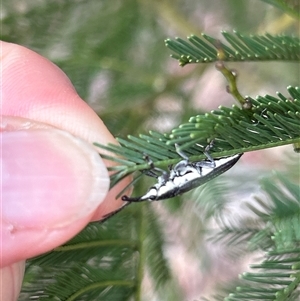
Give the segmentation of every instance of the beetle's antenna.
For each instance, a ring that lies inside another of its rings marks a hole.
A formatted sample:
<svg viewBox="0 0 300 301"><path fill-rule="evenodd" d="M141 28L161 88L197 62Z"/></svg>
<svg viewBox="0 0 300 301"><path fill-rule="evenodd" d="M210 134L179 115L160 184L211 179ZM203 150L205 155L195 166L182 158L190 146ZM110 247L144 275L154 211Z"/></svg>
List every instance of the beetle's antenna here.
<svg viewBox="0 0 300 301"><path fill-rule="evenodd" d="M123 200L121 201L131 202L129 203L134 202L140 202L145 200L147 200L142 197L144 196L138 197L131 197L133 198L126 196L128 195L123 195L121 199Z"/></svg>
<svg viewBox="0 0 300 301"><path fill-rule="evenodd" d="M131 203L126 203L126 204L112 212L109 213L103 216L101 220L100 219L99 223L103 223L108 219L115 215L119 212L121 211Z"/></svg>

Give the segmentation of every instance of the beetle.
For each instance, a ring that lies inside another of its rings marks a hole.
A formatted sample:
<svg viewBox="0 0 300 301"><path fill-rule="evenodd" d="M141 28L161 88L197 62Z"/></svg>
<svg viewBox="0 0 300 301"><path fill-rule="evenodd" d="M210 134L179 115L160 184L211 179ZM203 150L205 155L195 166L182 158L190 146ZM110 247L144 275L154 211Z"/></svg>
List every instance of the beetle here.
<svg viewBox="0 0 300 301"><path fill-rule="evenodd" d="M177 152L183 159L167 171L161 169L154 166L153 162L147 158L151 169L145 173L150 176L153 176L157 178L157 183L152 186L144 195L137 197L129 197L125 195L122 196L122 200L128 202L155 201L171 198L175 196L180 195L197 187L205 183L222 174L234 166L239 159L244 153L240 153L229 157L223 157L215 160L209 155L208 151L212 146L212 142L205 148L204 152L206 159L201 161L191 162L186 154L180 150L178 144L174 144Z"/></svg>

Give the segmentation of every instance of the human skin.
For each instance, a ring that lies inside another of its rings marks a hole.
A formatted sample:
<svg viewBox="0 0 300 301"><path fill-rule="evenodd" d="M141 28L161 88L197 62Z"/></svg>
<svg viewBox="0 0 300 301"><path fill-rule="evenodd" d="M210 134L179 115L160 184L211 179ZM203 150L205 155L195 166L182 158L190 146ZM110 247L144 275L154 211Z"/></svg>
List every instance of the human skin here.
<svg viewBox="0 0 300 301"><path fill-rule="evenodd" d="M1 41L1 150L1 158L0 243L0 300L11 301L17 300L23 277L25 260L51 250L72 238L90 222L95 221L123 205L122 200L115 200L115 195L130 181L126 179L109 191L109 179L107 168L112 163L102 161L93 143L97 142L104 144L116 142L96 113L79 97L67 76L55 65L43 57L25 47Z"/></svg>

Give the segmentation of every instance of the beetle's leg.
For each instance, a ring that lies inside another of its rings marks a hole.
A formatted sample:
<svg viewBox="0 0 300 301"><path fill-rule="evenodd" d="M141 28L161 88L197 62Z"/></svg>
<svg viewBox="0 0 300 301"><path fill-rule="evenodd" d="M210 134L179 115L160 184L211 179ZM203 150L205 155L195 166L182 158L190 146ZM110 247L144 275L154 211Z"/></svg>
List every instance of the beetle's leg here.
<svg viewBox="0 0 300 301"><path fill-rule="evenodd" d="M142 170L141 172L146 175L150 177L158 178L157 172L156 174L153 170Z"/></svg>
<svg viewBox="0 0 300 301"><path fill-rule="evenodd" d="M166 171L157 167L155 167L153 161L146 155L145 154L144 158L148 164L149 164L150 168L149 170L145 170L143 171L146 175L151 176L157 178L157 182L154 186L150 187L149 191L144 195L139 197L128 197L127 195L123 195L121 199L124 201L131 202L138 202L148 200L154 200L156 199L157 189L157 184L159 187L165 185L169 178L169 172Z"/></svg>
<svg viewBox="0 0 300 301"><path fill-rule="evenodd" d="M213 158L210 156L209 151L213 146L213 139L205 148L203 152L207 158L210 162L214 162ZM175 142L176 151L182 158L188 162L189 162L189 158L183 151L179 149L179 145L176 143Z"/></svg>
<svg viewBox="0 0 300 301"><path fill-rule="evenodd" d="M175 144L176 152L185 160L188 162L189 160L188 156L181 150L180 149L178 144L176 142Z"/></svg>
<svg viewBox="0 0 300 301"><path fill-rule="evenodd" d="M143 158L147 163L152 170L154 167L154 163L153 162L147 154L144 154Z"/></svg>
<svg viewBox="0 0 300 301"><path fill-rule="evenodd" d="M150 170L145 172L146 174L146 175L157 178L157 179L162 180L167 179L169 174L168 172L164 170L157 167L154 167Z"/></svg>
<svg viewBox="0 0 300 301"><path fill-rule="evenodd" d="M209 161L215 164L214 161L214 159L210 156L209 151L213 146L213 140L205 147L204 152L205 155Z"/></svg>
<svg viewBox="0 0 300 301"><path fill-rule="evenodd" d="M213 139L205 148L203 152L206 157L208 160L201 161L194 164L198 167L196 168L200 168L200 172L202 167L213 168L217 167L216 166L214 159L210 156L209 151L213 146Z"/></svg>
<svg viewBox="0 0 300 301"><path fill-rule="evenodd" d="M148 170L142 171L148 176L157 178L167 173L166 171L157 167L155 167L153 162L149 157L148 155L144 155L144 158L145 160L148 164L150 168L150 170Z"/></svg>

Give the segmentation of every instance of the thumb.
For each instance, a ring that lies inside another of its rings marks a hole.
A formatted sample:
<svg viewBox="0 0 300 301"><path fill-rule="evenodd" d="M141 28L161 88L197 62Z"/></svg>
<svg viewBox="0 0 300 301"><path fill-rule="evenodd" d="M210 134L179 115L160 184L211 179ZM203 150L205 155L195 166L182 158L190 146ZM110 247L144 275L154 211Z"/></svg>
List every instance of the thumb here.
<svg viewBox="0 0 300 301"><path fill-rule="evenodd" d="M24 275L25 265L25 261L21 261L23 262L18 262L0 269L0 300L3 301L13 301L18 300L18 297L21 289L23 276Z"/></svg>
<svg viewBox="0 0 300 301"><path fill-rule="evenodd" d="M31 128L27 130L10 131L1 133L2 149L2 214L0 222L2 241L2 256L1 265L4 266L48 251L68 240L83 228L90 220L94 212L107 194L109 183L108 173L99 155L90 145L66 132L52 128L48 129L37 129Z"/></svg>

